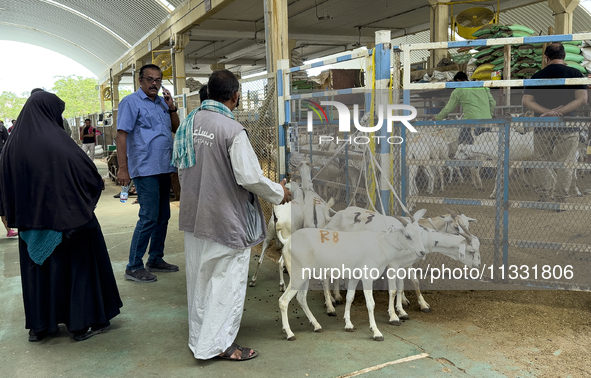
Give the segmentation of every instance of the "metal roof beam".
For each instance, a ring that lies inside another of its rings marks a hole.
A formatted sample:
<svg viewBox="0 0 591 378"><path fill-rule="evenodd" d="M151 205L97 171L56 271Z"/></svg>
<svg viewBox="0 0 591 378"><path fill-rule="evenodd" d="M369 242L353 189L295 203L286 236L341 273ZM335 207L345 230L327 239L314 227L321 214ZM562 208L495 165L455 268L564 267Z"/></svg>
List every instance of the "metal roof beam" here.
<svg viewBox="0 0 591 378"><path fill-rule="evenodd" d="M199 38L200 37L216 39L222 40L227 39L243 39L254 40L255 32L251 31L203 29L196 27L191 30L191 36ZM352 43L360 41L357 33L352 33L348 35L310 34L297 31L293 33L289 33L289 38L304 42L326 42L328 39L330 42L343 43ZM374 43L375 37L361 36L361 44ZM261 30L257 35L257 40L264 40L262 38L264 30Z"/></svg>
<svg viewBox="0 0 591 378"><path fill-rule="evenodd" d="M174 41L177 34L181 34L186 32L196 25L203 22L230 4L235 0L211 0L209 3L201 0L188 0L182 6L178 8L168 17L130 49L98 78L101 85L109 80L109 71L112 70L112 75L116 75L125 70L135 62L150 54L151 51L157 49L163 45L168 45L171 40ZM210 4L211 8L206 10L206 4Z"/></svg>

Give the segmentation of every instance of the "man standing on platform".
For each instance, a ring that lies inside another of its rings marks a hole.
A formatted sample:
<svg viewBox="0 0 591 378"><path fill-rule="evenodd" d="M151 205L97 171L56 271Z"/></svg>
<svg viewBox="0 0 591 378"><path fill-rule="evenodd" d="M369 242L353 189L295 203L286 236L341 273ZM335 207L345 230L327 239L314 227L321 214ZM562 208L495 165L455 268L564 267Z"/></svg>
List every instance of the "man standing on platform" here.
<svg viewBox="0 0 591 378"><path fill-rule="evenodd" d="M585 85L566 86L562 85L550 86L526 87L522 99L522 105L526 108L534 111L536 116L543 117L549 117L574 116L574 111L587 102L587 91ZM534 161L573 162L579 141L579 129L562 127L535 127L534 132ZM556 186L549 168L536 169L533 176L534 184L534 189L538 194L540 202L545 202L550 199L552 187L554 189L555 202L562 203L568 197L574 169L556 169ZM565 65L564 60L566 55L564 47L561 43L552 43L545 49L544 56L547 66L533 75L531 79L584 78L583 74L578 70Z"/></svg>

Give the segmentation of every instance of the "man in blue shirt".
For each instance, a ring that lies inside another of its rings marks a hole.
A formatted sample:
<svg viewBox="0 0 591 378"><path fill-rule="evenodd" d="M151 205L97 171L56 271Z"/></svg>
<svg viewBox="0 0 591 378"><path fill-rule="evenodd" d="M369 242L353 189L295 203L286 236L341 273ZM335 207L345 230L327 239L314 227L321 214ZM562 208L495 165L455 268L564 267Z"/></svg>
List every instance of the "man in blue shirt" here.
<svg viewBox="0 0 591 378"><path fill-rule="evenodd" d="M154 282L158 278L150 272L178 272L178 266L166 263L163 259L164 242L166 237L168 221L170 217L170 207L169 203L171 182L170 175L177 170L170 164L172 156L173 135L180 123L172 97L169 91L163 87L163 97L158 96L162 81L162 73L159 67L149 63L141 68L139 74L140 89L122 99L118 107L117 126L117 154L119 166L117 177L121 185L128 185L133 178L137 190L140 207L139 217L131 242L129 261L124 278L138 282ZM149 243L148 260L145 268L142 260Z"/></svg>

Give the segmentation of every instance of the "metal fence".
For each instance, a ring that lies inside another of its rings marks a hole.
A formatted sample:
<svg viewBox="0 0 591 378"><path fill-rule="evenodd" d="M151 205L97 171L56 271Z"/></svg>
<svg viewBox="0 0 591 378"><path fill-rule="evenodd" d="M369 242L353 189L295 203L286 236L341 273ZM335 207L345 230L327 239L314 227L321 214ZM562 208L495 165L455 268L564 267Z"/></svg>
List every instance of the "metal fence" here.
<svg viewBox="0 0 591 378"><path fill-rule="evenodd" d="M591 248L590 219L591 201L584 194L591 194L591 164L582 161L587 140L586 131L591 124L591 120L578 114L577 118L541 118L509 117L508 113L523 113L520 99L522 86L588 84L588 79L510 80L459 83L449 82L415 84L410 82L410 53L416 49L455 48L469 46L544 42L566 40L591 39L591 34L534 37L398 46L392 46L391 56L386 57L396 72L403 67L404 76L392 75L390 103L403 103L417 107L419 117L411 123L420 131L414 136L398 124L392 134L401 136L405 143L392 146L387 156L380 147L361 148L350 143L333 143L329 137L345 139L371 134L344 135L338 132L338 120L330 106L323 107L327 113L324 117L312 114L314 103L326 100L358 105L365 110L366 118L371 112L371 104L379 95L366 77L366 88L327 90L304 94L280 93L289 126L288 143L292 168L303 160L311 161L315 190L327 201L331 197L336 199L335 211L353 205L382 211L379 199L388 201L384 211L388 213L400 213L380 175L375 173L379 166L390 167L390 183L405 204L414 209L426 208L428 218L458 210L474 219L470 226L471 232L480 237L483 268L494 281L537 287L591 290L591 280L588 276ZM502 87L496 112L503 117L490 120L430 121L450 96L435 99L424 92L457 87ZM556 139L571 133L576 140L578 153L560 153L563 146L557 147L554 154L543 158L534 155L544 134L549 145L556 146ZM461 267L460 263L438 254L430 254L421 266L444 263L450 268ZM577 175L568 195L559 193L556 188L566 186L567 171ZM475 139L472 145L460 139L462 129ZM570 128L573 132L555 133L554 127ZM314 119L312 132L308 132L307 125L311 114ZM541 184L541 175L545 175L552 185ZM347 103L347 96L363 94ZM304 66L288 70L292 73L309 67ZM289 82L289 75L283 74L284 81Z"/></svg>

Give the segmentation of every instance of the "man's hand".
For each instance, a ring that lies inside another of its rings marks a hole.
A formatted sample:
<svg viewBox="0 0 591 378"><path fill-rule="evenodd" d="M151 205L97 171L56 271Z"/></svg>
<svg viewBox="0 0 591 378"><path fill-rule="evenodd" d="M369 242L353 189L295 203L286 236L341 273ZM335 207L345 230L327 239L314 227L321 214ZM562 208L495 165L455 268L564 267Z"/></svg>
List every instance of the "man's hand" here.
<svg viewBox="0 0 591 378"><path fill-rule="evenodd" d="M127 186L130 184L131 180L128 170L125 168L121 168L121 166L118 170L117 175L117 180L121 186Z"/></svg>
<svg viewBox="0 0 591 378"><path fill-rule="evenodd" d="M562 117L563 115L564 114L559 111L562 107L563 109L563 105L560 106L549 111L541 114L541 117Z"/></svg>
<svg viewBox="0 0 591 378"><path fill-rule="evenodd" d="M164 99L166 104L168 105L169 109L176 109L172 96L169 90L168 90L163 86L162 85L163 97Z"/></svg>
<svg viewBox="0 0 591 378"><path fill-rule="evenodd" d="M286 179L283 179L280 183L281 187L282 186L284 193L284 197L281 203L279 204L284 204L291 201L291 199L292 193L287 189L285 185L286 183Z"/></svg>

